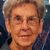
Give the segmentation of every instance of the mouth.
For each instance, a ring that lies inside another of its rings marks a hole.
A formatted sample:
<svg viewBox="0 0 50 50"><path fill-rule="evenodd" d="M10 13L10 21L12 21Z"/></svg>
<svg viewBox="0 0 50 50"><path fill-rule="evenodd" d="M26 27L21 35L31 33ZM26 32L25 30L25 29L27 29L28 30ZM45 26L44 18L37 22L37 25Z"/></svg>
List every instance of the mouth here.
<svg viewBox="0 0 50 50"><path fill-rule="evenodd" d="M21 31L19 35L18 33L18 37L21 39L28 39L32 37L32 33L29 31L30 32L25 32Z"/></svg>
<svg viewBox="0 0 50 50"><path fill-rule="evenodd" d="M32 36L30 35L21 35L17 37L21 38L26 39Z"/></svg>

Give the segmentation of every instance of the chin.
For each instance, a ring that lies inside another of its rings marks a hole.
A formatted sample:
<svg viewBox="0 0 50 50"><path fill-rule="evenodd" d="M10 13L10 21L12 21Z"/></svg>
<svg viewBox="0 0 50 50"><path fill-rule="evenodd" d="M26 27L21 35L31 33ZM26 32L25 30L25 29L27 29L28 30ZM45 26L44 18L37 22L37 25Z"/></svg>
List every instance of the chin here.
<svg viewBox="0 0 50 50"><path fill-rule="evenodd" d="M23 41L20 41L16 42L17 45L23 47L29 47L33 45L33 42L30 41L26 42L28 41L22 42Z"/></svg>

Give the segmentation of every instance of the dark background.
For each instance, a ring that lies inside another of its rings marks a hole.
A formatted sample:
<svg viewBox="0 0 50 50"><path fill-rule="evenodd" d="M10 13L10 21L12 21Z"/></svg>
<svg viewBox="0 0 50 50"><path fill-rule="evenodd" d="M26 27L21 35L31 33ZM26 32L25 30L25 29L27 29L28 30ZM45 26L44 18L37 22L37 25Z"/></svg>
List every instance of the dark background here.
<svg viewBox="0 0 50 50"><path fill-rule="evenodd" d="M0 36L0 48L4 43L5 41L8 37L8 35L5 27L4 20L2 12L2 6L4 2L3 0L0 0L0 32L2 32L2 34ZM47 12L44 19L44 24L45 28L44 26L45 31L49 30L50 24L50 5L48 4L48 0L45 0ZM44 46L44 50L50 50L50 34L49 32L45 45Z"/></svg>

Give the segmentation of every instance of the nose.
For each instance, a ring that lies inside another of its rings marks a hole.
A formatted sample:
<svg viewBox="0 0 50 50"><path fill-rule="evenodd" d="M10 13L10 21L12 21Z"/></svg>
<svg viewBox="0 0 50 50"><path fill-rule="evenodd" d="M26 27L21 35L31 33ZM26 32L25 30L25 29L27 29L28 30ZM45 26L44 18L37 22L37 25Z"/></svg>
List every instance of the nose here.
<svg viewBox="0 0 50 50"><path fill-rule="evenodd" d="M23 21L22 25L22 29L23 31L27 31L29 28L27 22L28 21Z"/></svg>

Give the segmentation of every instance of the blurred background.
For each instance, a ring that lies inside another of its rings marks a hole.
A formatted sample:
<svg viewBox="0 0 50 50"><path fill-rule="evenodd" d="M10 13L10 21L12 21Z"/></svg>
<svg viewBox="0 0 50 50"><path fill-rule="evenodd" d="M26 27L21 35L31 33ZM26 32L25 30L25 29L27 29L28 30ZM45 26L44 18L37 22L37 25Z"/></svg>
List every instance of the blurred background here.
<svg viewBox="0 0 50 50"><path fill-rule="evenodd" d="M50 30L49 30L50 26L50 0L44 0L46 7L46 14L44 20L44 29L47 33L48 29L49 31L48 35L45 42L44 47L43 49L46 50L50 50ZM2 7L3 3L7 0L0 0L0 47L3 45L8 37L7 30L6 31L4 20L2 12Z"/></svg>

